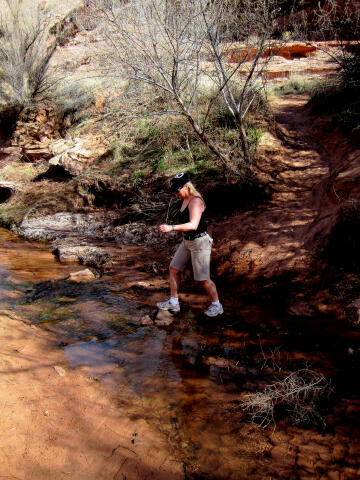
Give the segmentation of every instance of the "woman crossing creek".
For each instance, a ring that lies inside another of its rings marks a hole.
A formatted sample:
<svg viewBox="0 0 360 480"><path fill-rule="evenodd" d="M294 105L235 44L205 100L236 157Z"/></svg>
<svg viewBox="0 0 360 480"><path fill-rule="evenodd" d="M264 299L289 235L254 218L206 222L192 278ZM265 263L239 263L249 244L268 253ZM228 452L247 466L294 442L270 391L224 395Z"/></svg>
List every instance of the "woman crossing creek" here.
<svg viewBox="0 0 360 480"><path fill-rule="evenodd" d="M204 313L210 317L214 317L223 313L223 307L219 301L217 289L215 284L210 277L210 259L213 240L207 232L205 216L205 210L206 206L202 196L190 181L186 173L180 172L173 177L170 182L170 191L183 201L177 217L180 223L171 225L165 224L159 225L158 230L163 233L176 232L183 232L183 239L176 252L170 264L170 289L171 295L169 299L165 301L157 303L159 309L176 312L180 311L179 297L180 277L190 259L192 264L194 280L200 282L210 299L211 303Z"/></svg>

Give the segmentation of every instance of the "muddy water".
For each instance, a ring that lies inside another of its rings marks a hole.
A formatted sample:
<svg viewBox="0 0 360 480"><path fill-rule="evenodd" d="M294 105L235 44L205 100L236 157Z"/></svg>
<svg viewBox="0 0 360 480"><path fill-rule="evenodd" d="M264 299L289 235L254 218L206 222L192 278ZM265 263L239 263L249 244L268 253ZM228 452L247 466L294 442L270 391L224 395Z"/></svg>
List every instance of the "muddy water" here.
<svg viewBox="0 0 360 480"><path fill-rule="evenodd" d="M70 367L81 369L109 391L120 408L125 408L133 418L143 418L167 439L171 452L184 463L184 478L193 479L328 479L360 479L360 406L358 380L357 345L345 335L338 335L334 328L325 329L322 320L309 319L297 324L254 305L242 306L240 315L233 314L209 323L188 307L177 318L172 326L165 328L139 326L139 318L150 311L150 307L137 296L135 301L122 282L115 282L111 276L99 278L91 283L73 284L65 279L71 271L82 270L81 266L63 266L56 262L46 246L24 241L0 229L0 308L16 311L25 320L55 331L59 337L59 348L64 349ZM288 412L279 410L275 426L264 428L247 420L240 403L247 393L257 391L278 378L300 369L310 367L332 379L334 392L319 410L324 421L314 426L293 426Z"/></svg>

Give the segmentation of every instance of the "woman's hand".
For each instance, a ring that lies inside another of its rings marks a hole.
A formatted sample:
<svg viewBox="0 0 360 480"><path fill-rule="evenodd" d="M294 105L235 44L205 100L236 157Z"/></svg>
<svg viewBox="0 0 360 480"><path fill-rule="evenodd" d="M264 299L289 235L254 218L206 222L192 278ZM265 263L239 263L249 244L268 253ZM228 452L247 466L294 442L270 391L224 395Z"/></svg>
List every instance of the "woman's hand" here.
<svg viewBox="0 0 360 480"><path fill-rule="evenodd" d="M172 231L173 229L172 225L163 224L159 226L158 225L158 230L162 233L168 233Z"/></svg>

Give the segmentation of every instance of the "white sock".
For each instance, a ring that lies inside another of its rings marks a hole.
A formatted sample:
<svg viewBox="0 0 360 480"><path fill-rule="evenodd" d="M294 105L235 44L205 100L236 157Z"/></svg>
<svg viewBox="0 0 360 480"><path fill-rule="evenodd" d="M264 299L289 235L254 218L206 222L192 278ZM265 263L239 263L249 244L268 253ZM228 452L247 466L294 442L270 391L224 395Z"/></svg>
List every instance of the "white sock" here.
<svg viewBox="0 0 360 480"><path fill-rule="evenodd" d="M177 305L179 303L179 299L177 297L173 297L171 296L169 300L170 304L175 305Z"/></svg>
<svg viewBox="0 0 360 480"><path fill-rule="evenodd" d="M212 302L212 305L217 306L217 307L221 306L221 303L218 301L214 301L216 302Z"/></svg>

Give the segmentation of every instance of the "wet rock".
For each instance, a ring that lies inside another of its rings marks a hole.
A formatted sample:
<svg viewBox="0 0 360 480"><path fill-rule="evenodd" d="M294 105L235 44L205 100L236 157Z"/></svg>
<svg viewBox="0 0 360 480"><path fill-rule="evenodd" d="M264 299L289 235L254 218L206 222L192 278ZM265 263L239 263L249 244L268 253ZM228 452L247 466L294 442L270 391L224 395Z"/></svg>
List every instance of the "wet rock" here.
<svg viewBox="0 0 360 480"><path fill-rule="evenodd" d="M297 462L298 467L300 467L304 469L304 470L308 472L312 472L314 468L314 464L316 463L316 455L309 455L303 456L305 455L300 455Z"/></svg>
<svg viewBox="0 0 360 480"><path fill-rule="evenodd" d="M155 324L149 315L145 315L141 317L139 321L140 325L145 326L151 326Z"/></svg>
<svg viewBox="0 0 360 480"><path fill-rule="evenodd" d="M211 356L207 357L203 357L202 362L208 366L217 367L220 369L226 369L230 370L234 373L242 374L245 375L249 373L247 369L236 362L234 360L221 357L214 357Z"/></svg>
<svg viewBox="0 0 360 480"><path fill-rule="evenodd" d="M170 312L169 311L159 310L157 313L155 320L155 324L158 326L169 326L175 319L174 315Z"/></svg>
<svg viewBox="0 0 360 480"><path fill-rule="evenodd" d="M187 360L190 364L195 365L196 362L200 354L200 342L198 337L197 339L195 335L191 336L185 336L183 337L181 342L182 348L183 353Z"/></svg>
<svg viewBox="0 0 360 480"><path fill-rule="evenodd" d="M110 261L111 255L100 248L88 246L68 246L64 245L58 247L53 251L54 255L58 258L60 262L65 264L78 263L98 268L104 265Z"/></svg>
<svg viewBox="0 0 360 480"><path fill-rule="evenodd" d="M80 271L71 273L67 279L74 282L78 283L83 282L92 281L96 278L93 272L89 269L87 269Z"/></svg>
<svg viewBox="0 0 360 480"><path fill-rule="evenodd" d="M345 478L354 479L358 479L359 477L359 469L349 467L345 467L344 470L344 474Z"/></svg>

